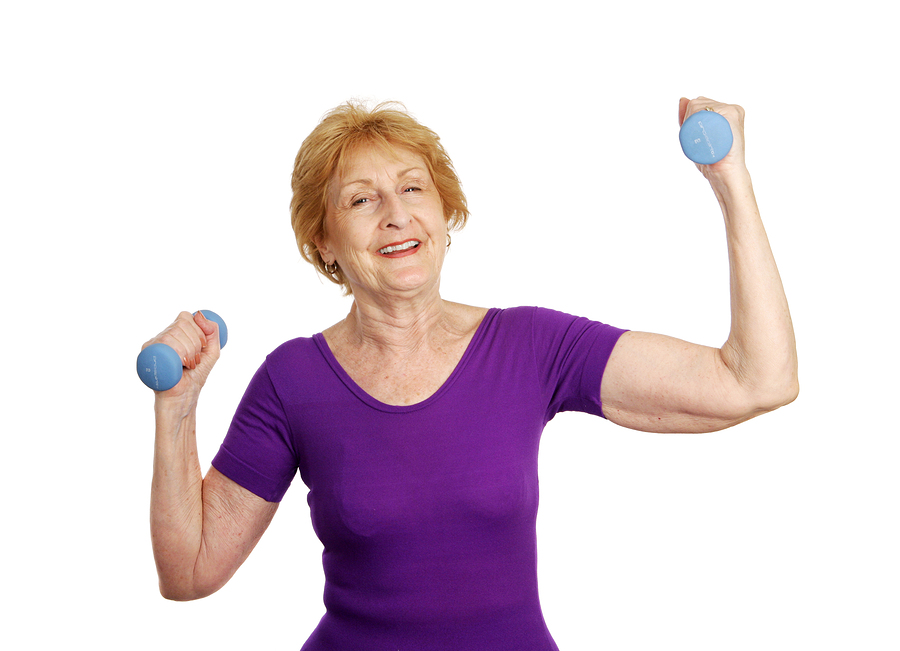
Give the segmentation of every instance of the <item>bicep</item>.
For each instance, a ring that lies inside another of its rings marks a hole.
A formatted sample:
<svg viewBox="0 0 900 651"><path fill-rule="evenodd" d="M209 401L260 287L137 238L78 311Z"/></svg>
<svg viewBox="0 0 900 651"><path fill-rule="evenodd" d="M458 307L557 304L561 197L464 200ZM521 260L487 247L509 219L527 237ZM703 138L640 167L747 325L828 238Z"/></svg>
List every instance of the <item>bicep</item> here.
<svg viewBox="0 0 900 651"><path fill-rule="evenodd" d="M203 583L208 593L214 592L227 582L249 555L269 525L278 507L278 503L269 502L251 492L211 467L203 482L203 536L195 572L195 581Z"/></svg>
<svg viewBox="0 0 900 651"><path fill-rule="evenodd" d="M601 399L605 416L617 424L641 431L694 433L714 431L734 425L756 415L737 379L724 362L719 349L694 344L674 338L650 333L628 332L619 339L608 361L601 384Z"/></svg>

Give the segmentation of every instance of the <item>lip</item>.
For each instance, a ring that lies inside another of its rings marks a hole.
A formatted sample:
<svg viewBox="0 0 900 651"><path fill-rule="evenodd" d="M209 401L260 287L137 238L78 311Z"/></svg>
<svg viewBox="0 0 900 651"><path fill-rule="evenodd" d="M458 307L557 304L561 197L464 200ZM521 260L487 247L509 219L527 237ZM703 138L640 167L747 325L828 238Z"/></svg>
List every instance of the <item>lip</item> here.
<svg viewBox="0 0 900 651"><path fill-rule="evenodd" d="M422 241L416 238L409 238L403 241L393 242L379 247L376 252L380 257L393 258L400 258L410 256L418 252L422 245ZM384 254L380 253L380 250L388 247L399 246L409 242L419 242L418 246L413 247L400 251Z"/></svg>

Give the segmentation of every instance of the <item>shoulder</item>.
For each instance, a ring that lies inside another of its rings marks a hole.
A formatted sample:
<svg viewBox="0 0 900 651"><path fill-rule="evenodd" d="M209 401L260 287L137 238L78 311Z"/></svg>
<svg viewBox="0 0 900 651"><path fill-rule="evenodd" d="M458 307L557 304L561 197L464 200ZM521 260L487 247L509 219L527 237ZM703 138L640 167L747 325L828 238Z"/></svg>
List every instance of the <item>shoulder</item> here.
<svg viewBox="0 0 900 651"><path fill-rule="evenodd" d="M310 351L318 348L315 340L318 335L308 337L300 337L289 340L280 345L267 355L266 360L275 360L293 357L306 354Z"/></svg>
<svg viewBox="0 0 900 651"><path fill-rule="evenodd" d="M529 339L536 322L558 322L573 318L568 315L543 308L531 306L499 307L486 308L452 303L446 303L450 329L460 336L467 337L474 336L476 332L502 334L507 341L511 336L528 335Z"/></svg>
<svg viewBox="0 0 900 651"><path fill-rule="evenodd" d="M572 329L573 325L579 323L587 324L591 322L562 312L535 306L514 306L516 307L492 308L484 311L480 325L481 335L505 347L515 347L524 346L528 348L547 345L548 340L556 339Z"/></svg>
<svg viewBox="0 0 900 651"><path fill-rule="evenodd" d="M448 301L444 301L445 322L447 327L461 335L466 335L475 332L488 314L492 311L488 308L467 305Z"/></svg>
<svg viewBox="0 0 900 651"><path fill-rule="evenodd" d="M552 330L561 328L565 329L578 322L589 323L588 319L552 309L538 306L517 306L493 310L496 314L499 322L505 327L523 327Z"/></svg>
<svg viewBox="0 0 900 651"><path fill-rule="evenodd" d="M598 346L604 357L607 357L618 340L626 330L589 318L542 307L530 306L504 309L501 313L504 329L511 329L523 336L527 335L536 349L546 351L589 350Z"/></svg>
<svg viewBox="0 0 900 651"><path fill-rule="evenodd" d="M294 376L298 368L308 367L312 364L321 363L323 358L320 344L317 340L321 334L310 337L302 337L293 339L283 343L266 356L263 366L274 379L285 374Z"/></svg>

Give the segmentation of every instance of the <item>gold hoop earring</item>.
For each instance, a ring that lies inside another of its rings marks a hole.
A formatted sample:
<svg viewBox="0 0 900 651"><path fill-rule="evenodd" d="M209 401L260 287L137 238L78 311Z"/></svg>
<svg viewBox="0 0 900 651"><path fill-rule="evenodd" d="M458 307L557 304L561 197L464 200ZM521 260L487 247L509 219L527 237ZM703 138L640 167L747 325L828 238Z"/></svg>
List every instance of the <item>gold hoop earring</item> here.
<svg viewBox="0 0 900 651"><path fill-rule="evenodd" d="M330 263L324 263L325 270L329 275L333 275L337 272L338 268L336 261Z"/></svg>
<svg viewBox="0 0 900 651"><path fill-rule="evenodd" d="M448 249L450 248L452 241L450 234L448 232L447 236L447 240L448 240L446 247Z"/></svg>

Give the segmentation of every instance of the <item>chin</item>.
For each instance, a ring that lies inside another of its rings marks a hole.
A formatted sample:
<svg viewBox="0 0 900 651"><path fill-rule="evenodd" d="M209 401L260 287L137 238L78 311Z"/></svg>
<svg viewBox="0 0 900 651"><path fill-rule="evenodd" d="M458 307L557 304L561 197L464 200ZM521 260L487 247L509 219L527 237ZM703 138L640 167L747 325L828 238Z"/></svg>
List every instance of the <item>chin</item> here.
<svg viewBox="0 0 900 651"><path fill-rule="evenodd" d="M439 285L439 274L425 272L423 269L407 269L399 272L391 279L389 285L399 291L413 291Z"/></svg>

